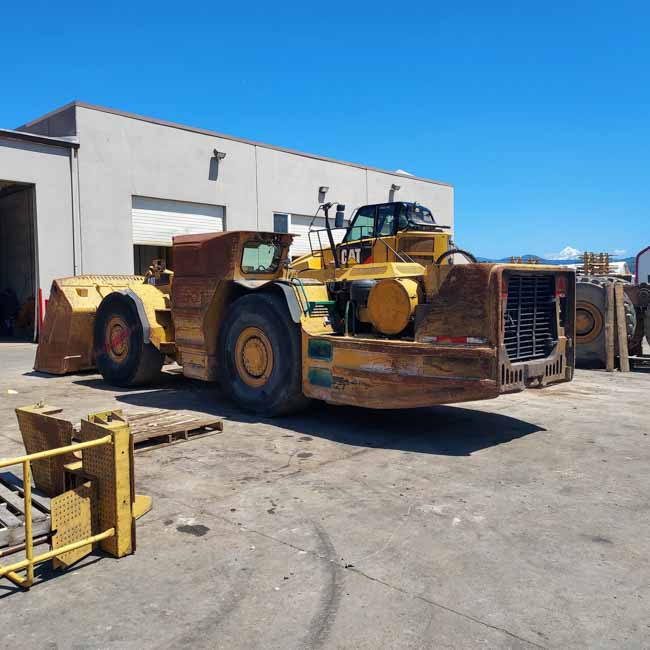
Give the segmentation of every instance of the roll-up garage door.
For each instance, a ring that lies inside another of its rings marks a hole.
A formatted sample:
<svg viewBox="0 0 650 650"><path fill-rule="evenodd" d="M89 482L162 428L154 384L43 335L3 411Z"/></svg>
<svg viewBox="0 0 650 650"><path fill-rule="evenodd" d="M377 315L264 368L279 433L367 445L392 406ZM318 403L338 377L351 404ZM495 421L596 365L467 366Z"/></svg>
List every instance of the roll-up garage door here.
<svg viewBox="0 0 650 650"><path fill-rule="evenodd" d="M291 246L290 253L292 257L307 254L311 252L309 235L310 225L312 223L311 230L325 230L325 218L319 217L314 220L314 216L307 216L292 214L290 216L290 233L296 235ZM345 234L345 230L341 229L337 229L332 232L335 243L339 243L343 238ZM329 244L326 232L320 232L320 240L323 248L329 247ZM312 245L316 250L319 245L319 235L314 232L311 236ZM333 219L331 216L330 224L333 228Z"/></svg>
<svg viewBox="0 0 650 650"><path fill-rule="evenodd" d="M133 243L137 245L160 246L172 246L172 236L179 235L224 231L224 220L225 210L224 206L175 201L134 196L132 200L132 215Z"/></svg>

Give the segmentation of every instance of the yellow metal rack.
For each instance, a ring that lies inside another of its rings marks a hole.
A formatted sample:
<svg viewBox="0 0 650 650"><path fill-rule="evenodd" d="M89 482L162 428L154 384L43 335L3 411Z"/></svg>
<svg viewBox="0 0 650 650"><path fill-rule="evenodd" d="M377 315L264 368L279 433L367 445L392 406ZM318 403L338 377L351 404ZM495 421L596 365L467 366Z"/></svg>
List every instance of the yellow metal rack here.
<svg viewBox="0 0 650 650"><path fill-rule="evenodd" d="M23 476L22 487L24 506L25 559L6 565L0 564L0 578L5 577L21 587L28 588L34 583L34 566L52 559L56 566L66 567L90 553L95 545L100 543L102 550L116 557L122 557L135 551L135 519L150 507L150 500L135 495L133 469L133 444L129 426L120 411L109 411L90 415L81 421L80 442L41 450L11 459L0 460L0 469L22 464ZM56 483L67 487L52 494L51 509L53 526L50 551L34 556L34 541L32 529L32 462L46 462L67 455L67 459L80 454L81 460L60 466L66 476ZM40 404L16 410L26 447L35 449L35 440L40 440L41 446L47 446L46 433L65 421L52 416L61 410Z"/></svg>

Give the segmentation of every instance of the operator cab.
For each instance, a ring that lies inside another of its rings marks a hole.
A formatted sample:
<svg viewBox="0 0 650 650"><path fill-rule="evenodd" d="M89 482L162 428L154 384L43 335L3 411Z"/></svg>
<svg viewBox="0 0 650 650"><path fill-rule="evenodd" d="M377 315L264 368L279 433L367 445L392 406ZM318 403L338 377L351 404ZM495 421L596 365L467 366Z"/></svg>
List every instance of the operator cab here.
<svg viewBox="0 0 650 650"><path fill-rule="evenodd" d="M417 203L405 202L392 202L388 203L362 206L357 210L343 239L343 243L371 238L395 236L398 231L411 231L440 232L450 227L438 224L428 208Z"/></svg>
<svg viewBox="0 0 650 650"><path fill-rule="evenodd" d="M327 203L320 206L318 210L323 210L325 218L325 229L312 229L308 232L311 253L294 259L291 263L291 272L321 279L320 273L325 271L330 265L337 267L347 267L353 264L367 264L373 262L400 262L409 261L429 265L450 249L450 226L438 224L430 209L418 203L401 201L360 206L353 214L350 224L347 228L343 227L345 206L341 204ZM336 205L336 217L332 226L327 213ZM334 231L339 231L337 236L333 235ZM452 263L449 258L446 263Z"/></svg>

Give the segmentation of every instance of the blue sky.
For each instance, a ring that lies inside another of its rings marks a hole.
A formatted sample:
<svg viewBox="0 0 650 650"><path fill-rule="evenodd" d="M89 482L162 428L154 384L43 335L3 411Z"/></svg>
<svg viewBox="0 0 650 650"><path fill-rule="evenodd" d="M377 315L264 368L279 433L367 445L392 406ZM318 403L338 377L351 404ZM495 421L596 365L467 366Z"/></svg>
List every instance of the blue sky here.
<svg viewBox="0 0 650 650"><path fill-rule="evenodd" d="M74 98L311 152L446 181L455 185L456 240L464 247L484 256L556 252L568 245L589 250L625 249L630 254L650 244L648 166L650 147L650 5L639 2L456 2L278 2L49 2L5 3L0 51L3 62L3 81L0 92L0 126L11 129Z"/></svg>

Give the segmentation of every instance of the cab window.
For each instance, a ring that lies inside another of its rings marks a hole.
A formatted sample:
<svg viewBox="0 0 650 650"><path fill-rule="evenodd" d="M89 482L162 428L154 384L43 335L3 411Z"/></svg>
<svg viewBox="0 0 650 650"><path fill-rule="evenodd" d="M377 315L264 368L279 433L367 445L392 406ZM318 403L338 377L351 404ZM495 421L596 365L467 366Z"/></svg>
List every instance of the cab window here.
<svg viewBox="0 0 650 650"><path fill-rule="evenodd" d="M395 234L395 208L399 207L394 204L378 205L377 212L376 237L390 236Z"/></svg>
<svg viewBox="0 0 650 650"><path fill-rule="evenodd" d="M270 242L249 241L245 243L242 254L241 269L244 274L264 274L275 273L279 266L282 253L282 247L276 243Z"/></svg>
<svg viewBox="0 0 650 650"><path fill-rule="evenodd" d="M354 241L373 236L375 215L375 206L364 206L358 210L354 219L344 238L343 242Z"/></svg>
<svg viewBox="0 0 650 650"><path fill-rule="evenodd" d="M405 204L401 204L399 207L398 225L397 230L407 230L409 227L407 212L407 207Z"/></svg>

